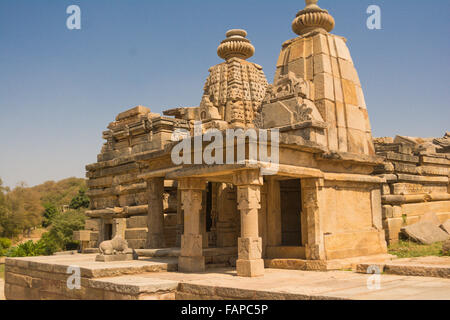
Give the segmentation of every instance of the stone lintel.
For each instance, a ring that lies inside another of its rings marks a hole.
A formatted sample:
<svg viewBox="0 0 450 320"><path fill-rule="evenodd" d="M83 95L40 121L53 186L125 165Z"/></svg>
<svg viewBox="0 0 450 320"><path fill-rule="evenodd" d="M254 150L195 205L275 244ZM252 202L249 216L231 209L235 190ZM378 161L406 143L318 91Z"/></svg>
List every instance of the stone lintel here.
<svg viewBox="0 0 450 320"><path fill-rule="evenodd" d="M380 177L367 175L349 174L326 173L325 173L324 176L324 180L327 181L340 181L357 182L364 183L377 184L386 183L385 179Z"/></svg>
<svg viewBox="0 0 450 320"><path fill-rule="evenodd" d="M179 190L205 190L206 188L206 182L204 179L198 178L184 178L179 180L178 187Z"/></svg>

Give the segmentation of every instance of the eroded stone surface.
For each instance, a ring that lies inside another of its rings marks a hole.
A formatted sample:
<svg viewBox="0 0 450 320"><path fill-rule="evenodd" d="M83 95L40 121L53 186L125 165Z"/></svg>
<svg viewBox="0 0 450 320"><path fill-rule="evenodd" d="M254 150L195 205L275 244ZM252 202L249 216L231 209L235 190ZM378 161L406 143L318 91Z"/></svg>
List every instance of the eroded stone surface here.
<svg viewBox="0 0 450 320"><path fill-rule="evenodd" d="M450 237L450 235L437 226L431 222L420 222L406 227L401 230L410 238L420 243L428 245L432 244L436 242L440 242L448 240Z"/></svg>
<svg viewBox="0 0 450 320"><path fill-rule="evenodd" d="M449 218L446 222L441 225L441 229L442 229L449 234L450 234L450 220Z"/></svg>

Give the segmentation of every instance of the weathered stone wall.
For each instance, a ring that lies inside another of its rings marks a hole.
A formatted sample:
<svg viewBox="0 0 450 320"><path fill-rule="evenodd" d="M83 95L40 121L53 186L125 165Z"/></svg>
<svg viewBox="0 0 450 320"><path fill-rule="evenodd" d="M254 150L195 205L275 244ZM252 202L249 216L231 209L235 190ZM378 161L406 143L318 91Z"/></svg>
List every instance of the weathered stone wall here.
<svg viewBox="0 0 450 320"><path fill-rule="evenodd" d="M108 236L108 228L112 228L112 236L119 234L129 242L130 247L136 249L145 247L147 239L147 221L148 207L147 182L140 176L147 168L136 160L136 156L146 152L162 150L166 144L170 143L172 132L177 128L190 128L185 121L162 117L157 114L152 114L148 108L140 106L121 113L117 116L115 121L108 125L109 130L104 132L103 136L106 141L98 158L97 163L86 166L88 182L88 195L91 200L91 204L85 229L91 231L90 247L95 247ZM176 246L177 220L177 198L176 183L166 180L164 196L164 221L166 246Z"/></svg>
<svg viewBox="0 0 450 320"><path fill-rule="evenodd" d="M145 272L153 272L172 271L176 270L176 266L166 265L159 265L136 268L121 269L120 267L101 270L81 268L81 288L75 290L68 287L67 282L70 275L67 271L68 265L60 264L53 262L54 257L39 257L39 262L35 259L7 259L5 273L5 297L9 300L174 300L177 283L160 283L156 282L154 286L147 286L141 289L135 286L117 284L101 281L101 278L119 276L122 274L137 274Z"/></svg>
<svg viewBox="0 0 450 320"><path fill-rule="evenodd" d="M435 214L442 223L450 218L450 195L449 186L450 164L450 154L424 151L421 144L409 143L397 136L395 140L391 138L375 139L376 153L386 158L384 164L376 169L376 173L386 179L386 183L382 186L382 203L383 225L386 232L386 240L390 243L396 243L399 239L401 228L418 222L424 219L426 214Z"/></svg>

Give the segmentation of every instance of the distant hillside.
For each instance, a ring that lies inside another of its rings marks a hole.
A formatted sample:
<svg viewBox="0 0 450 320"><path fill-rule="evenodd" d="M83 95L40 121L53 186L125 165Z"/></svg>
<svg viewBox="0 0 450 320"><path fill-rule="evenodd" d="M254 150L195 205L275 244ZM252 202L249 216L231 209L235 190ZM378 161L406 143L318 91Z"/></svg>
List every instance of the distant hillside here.
<svg viewBox="0 0 450 320"><path fill-rule="evenodd" d="M2 181L0 178L0 237L12 238L24 233L28 233L37 227L40 227L45 220L44 215L49 207L59 211L62 207L70 205L72 199L78 196L80 191L86 191L86 183L85 179L77 178L68 178L57 182L51 181L32 187L28 187L24 185L18 186L11 190L2 186Z"/></svg>
<svg viewBox="0 0 450 320"><path fill-rule="evenodd" d="M69 205L71 200L78 194L79 190L83 190L86 191L86 180L81 178L76 178L72 177L56 182L52 181L48 181L44 183L31 188L30 189L39 193L42 205L50 203L58 207L61 207L65 205Z"/></svg>

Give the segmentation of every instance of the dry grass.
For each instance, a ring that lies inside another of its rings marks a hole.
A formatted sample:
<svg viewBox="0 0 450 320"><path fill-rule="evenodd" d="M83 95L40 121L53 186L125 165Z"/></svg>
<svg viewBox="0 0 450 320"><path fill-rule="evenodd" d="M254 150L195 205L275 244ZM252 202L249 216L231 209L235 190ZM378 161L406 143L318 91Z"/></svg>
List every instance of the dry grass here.
<svg viewBox="0 0 450 320"><path fill-rule="evenodd" d="M5 266L4 264L0 264L0 278L3 279L4 279L4 272Z"/></svg>

